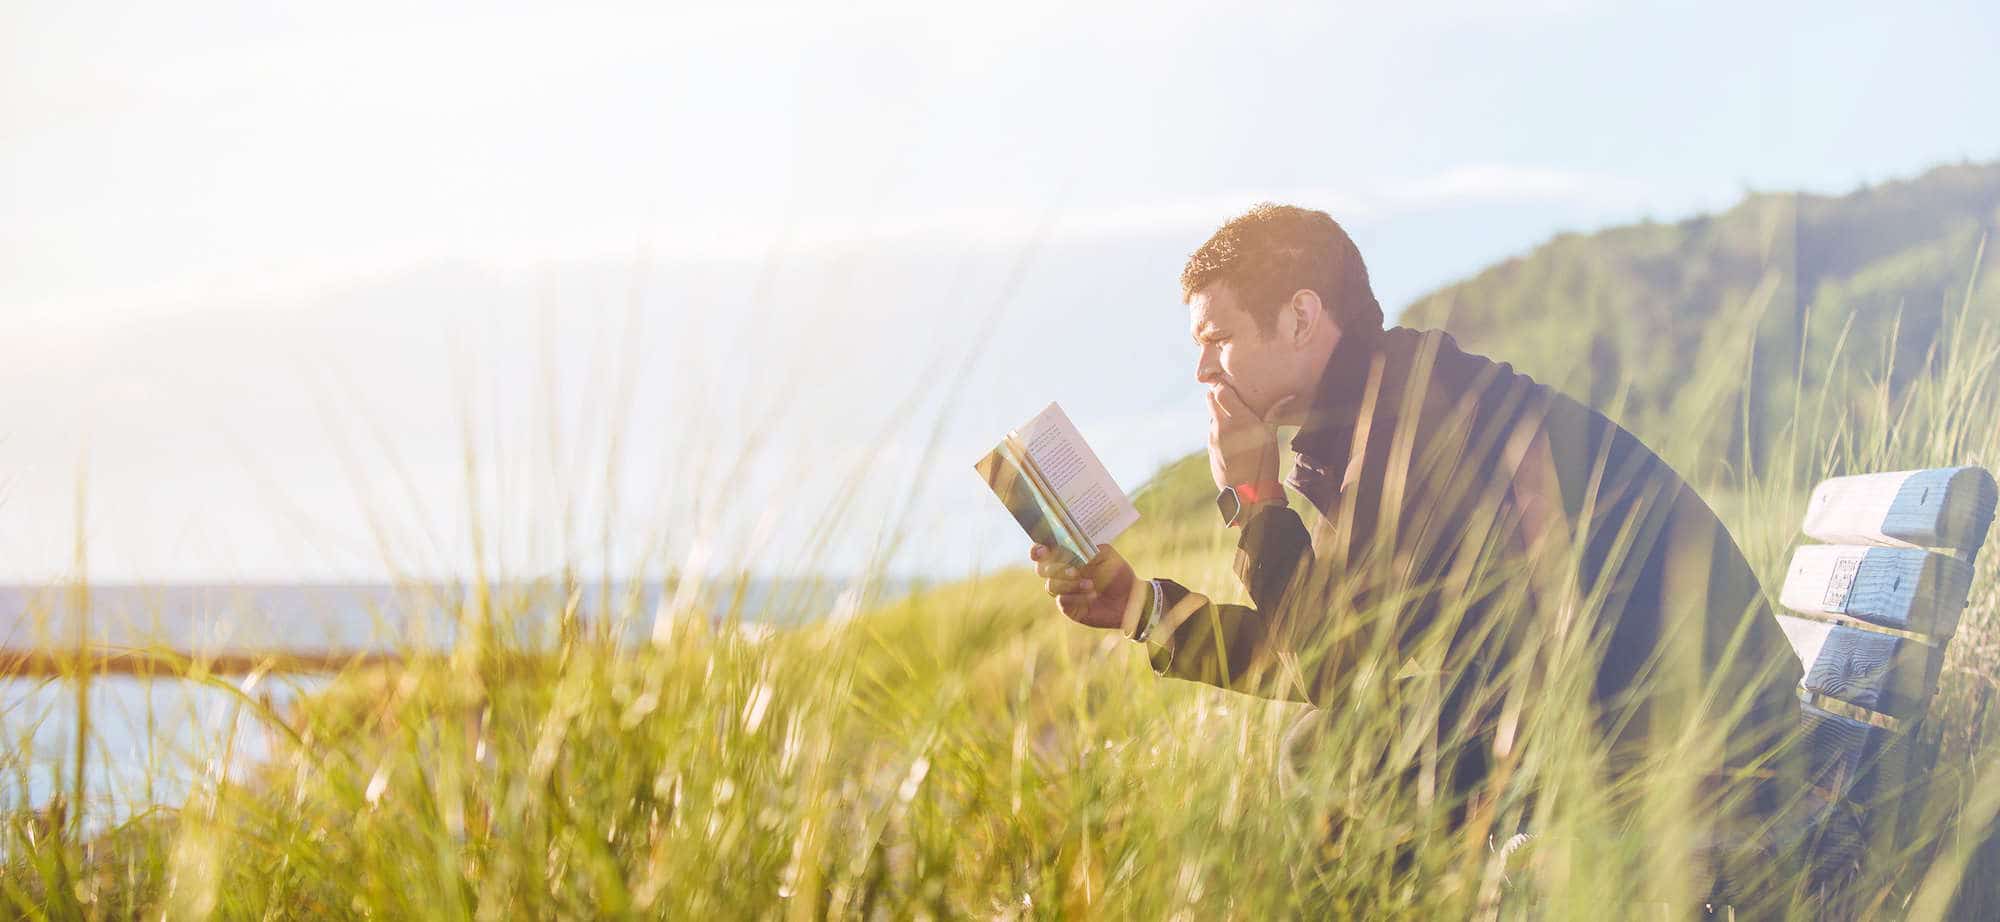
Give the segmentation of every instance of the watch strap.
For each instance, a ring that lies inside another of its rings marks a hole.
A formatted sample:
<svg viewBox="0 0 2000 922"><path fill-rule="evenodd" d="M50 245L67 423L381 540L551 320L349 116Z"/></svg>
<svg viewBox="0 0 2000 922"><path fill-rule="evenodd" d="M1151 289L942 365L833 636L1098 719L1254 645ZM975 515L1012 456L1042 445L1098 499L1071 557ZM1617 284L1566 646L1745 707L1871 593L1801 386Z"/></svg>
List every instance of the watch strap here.
<svg viewBox="0 0 2000 922"><path fill-rule="evenodd" d="M1132 636L1135 641L1144 642L1148 640L1159 623L1162 609L1161 600L1163 593L1158 579L1150 579L1146 582L1149 612L1141 621L1137 629Z"/></svg>
<svg viewBox="0 0 2000 922"><path fill-rule="evenodd" d="M1246 483L1233 486L1233 490L1244 505L1284 500L1284 489L1282 483L1274 480Z"/></svg>

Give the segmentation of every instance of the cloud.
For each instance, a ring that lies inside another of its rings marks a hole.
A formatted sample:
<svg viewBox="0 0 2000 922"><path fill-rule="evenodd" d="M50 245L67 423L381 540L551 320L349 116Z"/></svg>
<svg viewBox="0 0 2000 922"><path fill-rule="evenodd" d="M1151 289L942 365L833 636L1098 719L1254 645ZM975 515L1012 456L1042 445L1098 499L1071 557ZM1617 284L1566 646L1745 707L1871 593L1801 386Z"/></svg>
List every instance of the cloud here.
<svg viewBox="0 0 2000 922"><path fill-rule="evenodd" d="M1034 209L1019 207L969 208L865 218L827 218L798 222L790 227L786 239L798 247L841 245L912 236L970 237L1012 241L1041 233L1054 240L1111 238L1207 231L1258 202L1278 202L1325 210L1346 224L1366 224L1413 211L1502 203L1592 202L1630 206L1644 201L1647 187L1635 179L1611 173L1474 162L1417 177L1376 182L1358 181L1351 186L1275 187L1246 186L1238 190L1161 199ZM741 250L749 242L754 256L768 251L774 236L768 228L746 227L706 238L720 250Z"/></svg>
<svg viewBox="0 0 2000 922"><path fill-rule="evenodd" d="M1635 179L1609 173L1497 164L1467 164L1391 186L1386 199L1404 206L1444 207L1501 202L1572 201L1585 200L1628 202L1643 197L1646 187Z"/></svg>
<svg viewBox="0 0 2000 922"><path fill-rule="evenodd" d="M1070 205L985 205L873 214L819 214L787 219L773 214L744 214L736 223L708 222L695 227L655 226L627 217L593 228L566 227L551 235L542 227L515 237L504 232L479 240L447 240L418 234L403 240L383 240L314 256L296 256L282 265L218 276L206 273L147 285L100 285L95 291L52 299L17 301L13 309L44 331L94 329L140 315L187 309L187 305L255 301L271 306L307 304L299 296L361 278L443 260L465 260L506 272L571 260L632 259L642 251L679 262L718 263L765 260L775 251L806 253L920 238L1014 247L1036 238L1052 243L1164 236L1200 236L1257 202L1274 201L1325 210L1352 228L1410 213L1482 205L1592 201L1625 209L1646 204L1646 186L1631 178L1607 173L1504 164L1471 163L1408 179L1358 180L1349 186L1245 186L1235 190L1160 198Z"/></svg>

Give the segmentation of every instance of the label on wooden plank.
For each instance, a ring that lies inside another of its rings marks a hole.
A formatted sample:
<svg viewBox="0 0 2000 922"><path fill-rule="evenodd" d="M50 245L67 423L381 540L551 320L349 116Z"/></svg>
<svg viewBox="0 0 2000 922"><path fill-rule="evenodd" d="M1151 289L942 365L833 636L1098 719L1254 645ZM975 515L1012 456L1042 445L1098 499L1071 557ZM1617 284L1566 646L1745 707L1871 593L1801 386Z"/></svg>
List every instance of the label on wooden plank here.
<svg viewBox="0 0 2000 922"><path fill-rule="evenodd" d="M1856 576L1866 553L1841 554L1834 559L1831 575L1823 601L1824 610L1831 613L1843 613Z"/></svg>
<svg viewBox="0 0 2000 922"><path fill-rule="evenodd" d="M1840 616L1885 627L1947 639L1953 633L1969 587L1971 570L1965 561L1946 555L1915 549L1842 545L1803 545L1795 550L1779 597L1784 608L1806 614Z"/></svg>

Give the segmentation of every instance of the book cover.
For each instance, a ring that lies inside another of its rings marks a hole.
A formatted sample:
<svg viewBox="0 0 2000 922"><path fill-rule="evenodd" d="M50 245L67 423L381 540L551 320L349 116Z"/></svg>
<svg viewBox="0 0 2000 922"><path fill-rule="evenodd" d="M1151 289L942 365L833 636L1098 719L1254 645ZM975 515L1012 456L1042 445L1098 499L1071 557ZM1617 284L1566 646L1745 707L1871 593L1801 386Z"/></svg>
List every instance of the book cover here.
<svg viewBox="0 0 2000 922"><path fill-rule="evenodd" d="M1097 545L1108 543L1140 518L1126 495L1057 404L1052 403L1034 418L1006 434L998 445L974 466L978 473L1034 543L1058 549L1079 565L1094 558Z"/></svg>

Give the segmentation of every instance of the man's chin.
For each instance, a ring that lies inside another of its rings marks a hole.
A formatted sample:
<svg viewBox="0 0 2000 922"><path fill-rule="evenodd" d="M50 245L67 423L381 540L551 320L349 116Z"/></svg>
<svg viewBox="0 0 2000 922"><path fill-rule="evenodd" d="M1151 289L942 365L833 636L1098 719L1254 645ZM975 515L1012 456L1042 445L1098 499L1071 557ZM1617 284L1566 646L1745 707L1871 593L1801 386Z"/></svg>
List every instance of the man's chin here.
<svg viewBox="0 0 2000 922"><path fill-rule="evenodd" d="M1303 424L1305 401L1281 396L1268 404L1260 410L1260 416L1269 426L1298 426Z"/></svg>

